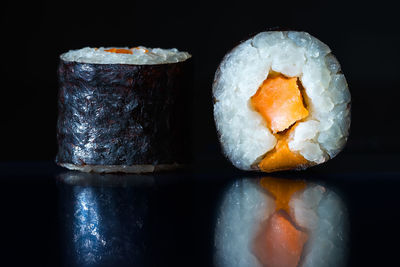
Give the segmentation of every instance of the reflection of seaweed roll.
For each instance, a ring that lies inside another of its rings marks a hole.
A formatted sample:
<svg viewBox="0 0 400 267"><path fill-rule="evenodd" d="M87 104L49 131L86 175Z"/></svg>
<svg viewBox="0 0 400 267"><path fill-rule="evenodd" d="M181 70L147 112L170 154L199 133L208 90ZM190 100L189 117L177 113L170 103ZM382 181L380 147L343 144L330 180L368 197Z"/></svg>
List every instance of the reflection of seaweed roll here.
<svg viewBox="0 0 400 267"><path fill-rule="evenodd" d="M214 116L224 152L236 167L246 170L254 169L270 172L279 170L300 169L322 163L337 155L344 146L348 137L350 121L350 96L346 80L341 72L339 63L325 44L304 32L263 32L242 43L225 56L218 69L213 86L214 103Z"/></svg>
<svg viewBox="0 0 400 267"><path fill-rule="evenodd" d="M58 207L60 218L60 233L62 248L62 257L63 266L78 266L82 267L97 266L149 266L148 262L151 262L149 245L151 236L151 200L154 189L154 177L150 176L98 174L75 172L71 172L60 174L58 181L58 191L60 199L58 203Z"/></svg>
<svg viewBox="0 0 400 267"><path fill-rule="evenodd" d="M129 48L85 48L62 54L59 69L60 86L58 104L59 111L57 132L58 146L57 163L62 166L83 171L108 172L149 172L166 169L172 169L187 161L187 134L183 109L187 100L184 95L188 92L190 84L189 61L190 55L185 52L180 52L175 49L154 49L141 47Z"/></svg>
<svg viewBox="0 0 400 267"><path fill-rule="evenodd" d="M86 173L75 171L70 171L59 175L57 181L58 207L60 232L61 258L62 266L96 267L105 266L188 266L188 262L193 259L193 247L186 245L193 241L191 221L193 204L191 191L186 182L188 177L162 173L155 175Z"/></svg>

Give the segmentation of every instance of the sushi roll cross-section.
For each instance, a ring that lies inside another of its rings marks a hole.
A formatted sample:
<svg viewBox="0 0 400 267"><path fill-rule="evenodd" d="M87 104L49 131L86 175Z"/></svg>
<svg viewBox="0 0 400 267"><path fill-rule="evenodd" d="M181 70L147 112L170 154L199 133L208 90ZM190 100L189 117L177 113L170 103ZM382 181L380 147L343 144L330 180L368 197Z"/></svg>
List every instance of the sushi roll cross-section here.
<svg viewBox="0 0 400 267"><path fill-rule="evenodd" d="M327 45L305 32L286 31L288 32L273 31L260 33L236 47L224 57L216 73L213 86L214 106L214 117L224 153L236 167L245 170L259 170L267 172L295 169L302 169L325 162L334 157L343 149L349 135L350 119L350 95L347 83L338 62Z"/></svg>
<svg viewBox="0 0 400 267"><path fill-rule="evenodd" d="M187 97L190 93L191 79L191 71L190 54L173 49L148 48L139 46L131 48L119 48L115 47L105 48L86 48L70 51L61 55L58 72L59 80L57 137L58 141L58 153L55 161L65 168L89 172L149 172L174 169L187 163L190 157L187 121Z"/></svg>

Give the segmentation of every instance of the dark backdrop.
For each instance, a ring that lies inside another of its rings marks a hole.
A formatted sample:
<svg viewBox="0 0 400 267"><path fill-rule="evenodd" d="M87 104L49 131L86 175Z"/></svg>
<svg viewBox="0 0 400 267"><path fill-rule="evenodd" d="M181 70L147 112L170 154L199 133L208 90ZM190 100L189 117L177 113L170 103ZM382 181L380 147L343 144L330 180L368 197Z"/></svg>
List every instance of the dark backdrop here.
<svg viewBox="0 0 400 267"><path fill-rule="evenodd" d="M380 152L384 153L398 151L400 144L396 129L398 122L398 100L400 96L398 73L400 61L398 50L399 42L397 8L384 1L355 3L351 1L314 1L291 3L284 1L180 1L107 1L73 1L52 1L44 2L32 1L28 3L17 1L3 5L1 9L2 40L1 89L0 105L1 113L1 139L2 143L0 160L52 160L56 152L56 123L57 69L58 57L61 53L86 46L132 46L141 45L167 48L174 47L192 53L195 65L194 88L192 93L193 131L195 159L222 160L215 130L212 114L211 87L214 73L223 55L239 42L255 33L274 27L307 31L329 45L340 62L349 84L352 96L352 121L351 136L344 153Z"/></svg>
<svg viewBox="0 0 400 267"><path fill-rule="evenodd" d="M1 32L0 111L1 116L0 137L0 161L54 160L56 150L56 109L58 56L63 52L88 46L132 46L141 45L166 48L173 47L192 53L195 70L191 104L195 159L199 162L207 160L227 164L220 152L212 115L211 86L215 71L224 54L239 42L258 32L274 27L307 31L329 45L340 62L349 84L352 96L352 125L350 138L345 151L329 163L295 175L308 178L316 170L325 172L320 177L342 190L350 212L352 225L350 266L391 266L398 262L399 218L398 207L400 202L398 191L399 154L392 157L400 148L397 128L399 111L400 83L397 75L400 63L398 10L389 0L357 3L353 1L322 1L290 3L286 1L230 1L222 2L208 0L198 1L111 1L107 3L100 1L32 1L28 3L15 0L0 5ZM62 170L49 163L7 163L0 163L0 208L2 216L0 231L3 246L1 260L3 266L56 266L64 252L59 244L65 241L58 231L64 217L59 218L59 203L73 205L72 198L56 189L56 185L62 189L68 186L57 182L53 175ZM157 189L161 205L155 211L161 211L161 225L186 225L180 233L186 234L187 227L195 230L185 238L193 238L194 247L185 247L193 253L182 256L184 261L194 255L197 266L204 266L212 252L213 232L213 209L217 207L217 198L226 184L221 178L223 172L213 171L208 167L205 175L200 175L195 182L189 181ZM234 167L222 176L226 181L233 178ZM366 174L375 164L380 172ZM192 223L188 225L181 218L187 214ZM349 170L358 170L358 175L343 174ZM377 160L369 154L385 154ZM236 174L247 177L248 173ZM169 218L180 219L179 223ZM9 260L12 264L3 264Z"/></svg>

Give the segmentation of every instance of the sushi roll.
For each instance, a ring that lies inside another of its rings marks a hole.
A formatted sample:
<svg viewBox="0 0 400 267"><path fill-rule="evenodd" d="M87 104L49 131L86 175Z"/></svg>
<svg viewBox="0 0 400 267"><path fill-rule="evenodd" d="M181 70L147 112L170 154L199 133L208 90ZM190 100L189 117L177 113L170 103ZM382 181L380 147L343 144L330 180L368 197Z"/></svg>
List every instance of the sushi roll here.
<svg viewBox="0 0 400 267"><path fill-rule="evenodd" d="M272 31L258 33L252 38L241 43L225 56L217 70L213 85L214 109L214 119L224 153L237 168L244 170L260 170L266 172L295 169L302 169L325 162L334 157L343 149L349 135L350 119L350 95L347 83L338 62L327 45L305 32L287 31Z"/></svg>
<svg viewBox="0 0 400 267"><path fill-rule="evenodd" d="M318 267L333 266L337 267L346 266L348 246L348 213L345 205L338 195L324 186L299 180L291 180L267 177L259 179L239 179L233 182L227 190L219 207L215 233L214 245L215 251L214 255L215 265L221 267L227 266L252 267L264 266L273 267Z"/></svg>
<svg viewBox="0 0 400 267"><path fill-rule="evenodd" d="M135 173L174 169L188 162L189 154L187 150L189 140L187 122L188 110L186 106L191 84L191 54L173 49L147 48L141 46L132 48L86 48L70 51L61 55L58 71L59 77L58 112L57 132L58 148L56 163L69 169L87 172L122 172Z"/></svg>

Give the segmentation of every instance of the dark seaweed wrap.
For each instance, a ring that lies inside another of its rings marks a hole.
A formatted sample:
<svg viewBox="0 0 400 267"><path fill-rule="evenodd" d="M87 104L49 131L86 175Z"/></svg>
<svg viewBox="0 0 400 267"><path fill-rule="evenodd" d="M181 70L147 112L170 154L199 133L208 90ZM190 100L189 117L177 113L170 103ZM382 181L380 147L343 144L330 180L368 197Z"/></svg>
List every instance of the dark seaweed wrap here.
<svg viewBox="0 0 400 267"><path fill-rule="evenodd" d="M153 65L111 64L91 64L65 61L61 60L58 71L59 79L57 137L58 143L58 153L55 162L62 164L68 163L81 166L88 165L155 165L162 164L187 163L189 158L188 127L189 116L188 105L188 95L191 88L191 63L190 59L183 62Z"/></svg>

